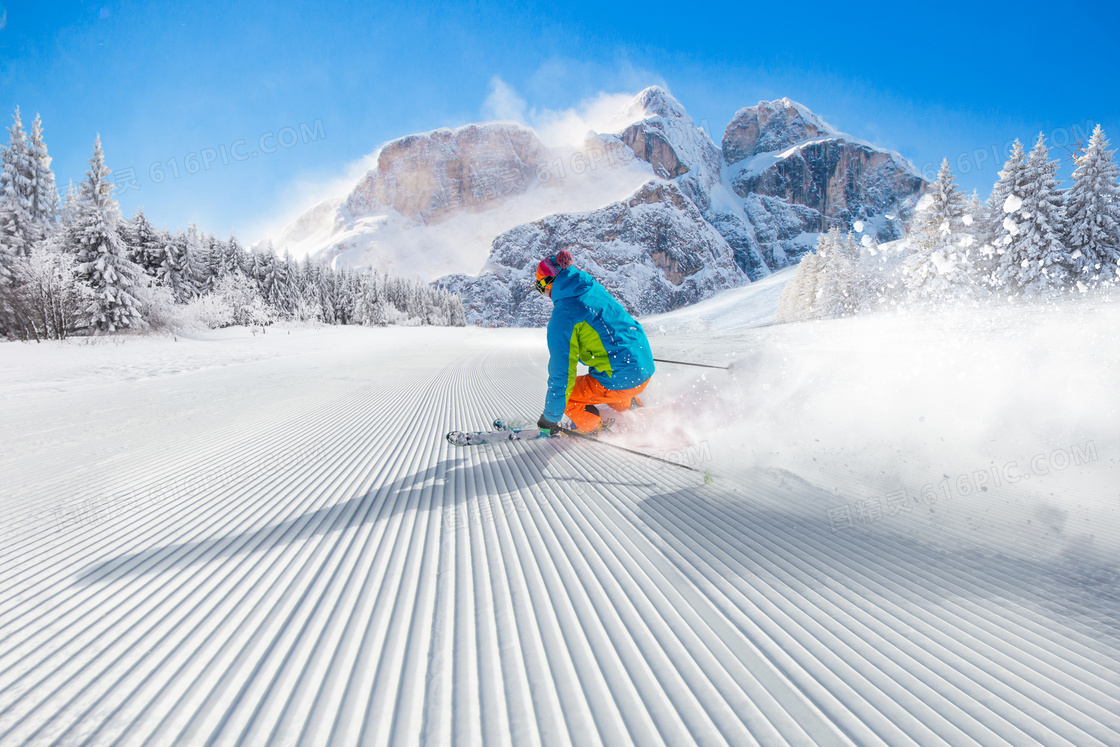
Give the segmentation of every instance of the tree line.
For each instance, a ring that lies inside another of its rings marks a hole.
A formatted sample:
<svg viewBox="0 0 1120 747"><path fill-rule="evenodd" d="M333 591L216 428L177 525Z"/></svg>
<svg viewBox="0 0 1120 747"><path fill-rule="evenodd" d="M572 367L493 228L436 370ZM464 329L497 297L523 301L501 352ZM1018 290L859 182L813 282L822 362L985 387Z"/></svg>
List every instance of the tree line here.
<svg viewBox="0 0 1120 747"><path fill-rule="evenodd" d="M72 181L60 199L38 116L29 134L24 131L17 107L8 146L0 146L0 335L19 340L63 339L72 335L197 326L266 325L282 319L332 324L465 326L466 320L460 297L448 291L372 271L337 270L306 259L297 263L288 252L279 257L270 243L265 251L246 251L232 235L227 241L201 233L195 225L174 232L152 226L141 209L124 221L116 201L98 136L85 178L76 189Z"/></svg>
<svg viewBox="0 0 1120 747"><path fill-rule="evenodd" d="M857 242L853 235L834 228L820 236L815 250L802 258L795 275L783 291L777 313L777 322L840 317L897 304L939 305L990 299L1035 299L1117 285L1120 278L1120 169L1099 124L1086 144L1077 149L1071 187L1061 190L1057 176L1059 161L1051 159L1042 133L1029 155L1017 139L985 206L976 194L966 198L957 187L947 159L943 161L937 178L921 201L900 254L879 246L868 236Z"/></svg>

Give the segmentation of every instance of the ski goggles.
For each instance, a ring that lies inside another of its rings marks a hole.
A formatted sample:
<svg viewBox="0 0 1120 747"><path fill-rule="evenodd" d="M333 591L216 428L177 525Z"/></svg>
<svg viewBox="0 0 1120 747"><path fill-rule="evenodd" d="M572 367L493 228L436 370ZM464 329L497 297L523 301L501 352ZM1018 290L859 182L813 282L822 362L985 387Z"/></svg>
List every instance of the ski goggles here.
<svg viewBox="0 0 1120 747"><path fill-rule="evenodd" d="M551 276L538 276L534 284L535 288L542 294L551 286L555 278Z"/></svg>

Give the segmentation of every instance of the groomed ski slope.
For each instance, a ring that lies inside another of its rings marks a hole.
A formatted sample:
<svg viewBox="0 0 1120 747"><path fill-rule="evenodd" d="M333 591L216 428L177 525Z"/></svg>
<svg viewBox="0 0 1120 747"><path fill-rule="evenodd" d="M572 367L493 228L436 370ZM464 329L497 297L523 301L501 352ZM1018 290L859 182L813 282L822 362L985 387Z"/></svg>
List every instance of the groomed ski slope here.
<svg viewBox="0 0 1120 747"><path fill-rule="evenodd" d="M227 330L195 338L0 346L0 522L0 744L126 745L633 744L1120 744L1120 558L1117 307L1101 303L758 327L782 282L778 278L645 323L660 357L737 363L732 374L662 365L643 412L621 414L612 441L712 471L714 479L586 442L556 439L456 449L442 438L451 429L484 429L495 416L539 415L547 360L542 330L412 329Z"/></svg>

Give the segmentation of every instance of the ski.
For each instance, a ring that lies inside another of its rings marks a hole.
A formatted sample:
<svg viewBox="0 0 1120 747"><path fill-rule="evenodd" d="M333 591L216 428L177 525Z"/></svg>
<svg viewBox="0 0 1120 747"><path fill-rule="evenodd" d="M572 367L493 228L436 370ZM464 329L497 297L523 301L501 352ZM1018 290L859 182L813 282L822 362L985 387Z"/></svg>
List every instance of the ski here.
<svg viewBox="0 0 1120 747"><path fill-rule="evenodd" d="M559 432L567 436L601 444L608 447L665 464L702 474L705 484L711 484L714 480L710 470L701 470L691 466L652 455L605 441L599 439L592 435L561 427Z"/></svg>
<svg viewBox="0 0 1120 747"><path fill-rule="evenodd" d="M501 429L493 431L473 432L451 431L446 436L447 442L457 446L465 446L521 440L530 440L541 437L541 431L536 427L523 429Z"/></svg>
<svg viewBox="0 0 1120 747"><path fill-rule="evenodd" d="M452 431L445 436L448 442L457 446L466 446L505 442L517 440L530 440L549 437L538 428L526 428L524 422L517 419L507 419L497 418L493 422L494 431L473 432ZM600 440L593 435L582 433L566 427L559 427L559 434L602 444L608 447L676 467L702 474L706 484L713 483L713 476L709 470L701 470L694 467Z"/></svg>
<svg viewBox="0 0 1120 747"><path fill-rule="evenodd" d="M518 418L496 418L492 424L494 431L465 432L461 431L452 431L446 435L447 442L457 446L466 446L520 440L530 440L543 437L539 429L535 424Z"/></svg>

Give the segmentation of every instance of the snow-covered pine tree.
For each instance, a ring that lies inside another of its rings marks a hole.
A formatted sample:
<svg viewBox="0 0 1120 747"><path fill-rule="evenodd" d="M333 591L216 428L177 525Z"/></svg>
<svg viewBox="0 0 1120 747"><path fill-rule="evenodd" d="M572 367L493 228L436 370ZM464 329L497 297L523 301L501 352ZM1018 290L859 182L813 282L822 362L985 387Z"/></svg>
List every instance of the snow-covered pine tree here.
<svg viewBox="0 0 1120 747"><path fill-rule="evenodd" d="M983 284L996 291L1006 290L997 279L997 271L1008 246L1014 239L1011 229L1018 231L1017 225L1008 215L1007 207L1020 205L1024 194L1026 156L1021 143L1017 138L1013 144L1012 149L988 200L983 223L979 232L980 254L978 261L978 274Z"/></svg>
<svg viewBox="0 0 1120 747"><path fill-rule="evenodd" d="M347 269L329 271L333 278L334 301L336 313L335 324L345 325L351 322L354 306L354 300L351 294L351 282L352 272Z"/></svg>
<svg viewBox="0 0 1120 747"><path fill-rule="evenodd" d="M214 237L210 234L204 234L200 230L197 234L197 246L193 261L193 268L196 291L199 296L204 295L211 290L216 281L217 275L215 268L216 260L212 259Z"/></svg>
<svg viewBox="0 0 1120 747"><path fill-rule="evenodd" d="M15 295L17 265L19 259L15 252L15 247L8 243L11 236L18 236L18 228L15 223L15 219L4 211L5 201L0 193L0 336L14 336L14 331L18 325L16 310L18 305Z"/></svg>
<svg viewBox="0 0 1120 747"><path fill-rule="evenodd" d="M775 322L780 324L792 322L797 320L795 313L793 301L794 297L794 281L796 277L795 271L795 278L786 283L779 297L775 313Z"/></svg>
<svg viewBox="0 0 1120 747"><path fill-rule="evenodd" d="M850 229L844 236L842 241L841 248L844 255L854 264L859 262L861 257L861 247L859 242L857 241L853 232Z"/></svg>
<svg viewBox="0 0 1120 747"><path fill-rule="evenodd" d="M1067 209L1068 227L1066 242L1071 253L1073 279L1085 285L1112 282L1120 273L1120 186L1117 181L1120 176L1120 169L1114 161L1114 151L1108 150L1109 142L1105 137L1101 127L1097 125L1088 143L1076 160L1076 167L1072 174L1073 184L1067 195Z"/></svg>
<svg viewBox="0 0 1120 747"><path fill-rule="evenodd" d="M358 316L358 310L363 289L362 273L352 269L348 271L348 280L347 301L349 305L349 319L348 323L353 324L360 323Z"/></svg>
<svg viewBox="0 0 1120 747"><path fill-rule="evenodd" d="M329 267L322 269L318 275L317 292L322 314L322 320L328 324L337 324L339 320L338 307L337 280L335 272Z"/></svg>
<svg viewBox="0 0 1120 747"><path fill-rule="evenodd" d="M443 315L440 303L440 290L436 287L422 282L422 289L425 300L424 312L425 316L424 324L444 326Z"/></svg>
<svg viewBox="0 0 1120 747"><path fill-rule="evenodd" d="M285 248L283 263L284 290L286 307L286 311L289 316L296 314L300 292L299 266L292 256L289 250Z"/></svg>
<svg viewBox="0 0 1120 747"><path fill-rule="evenodd" d="M264 276L261 287L263 299L281 316L287 316L290 309L289 293L286 263L277 257L270 239L267 249L262 258Z"/></svg>
<svg viewBox="0 0 1120 747"><path fill-rule="evenodd" d="M1041 133L1024 166L1020 192L1013 192L1006 198L1003 208L1007 215L1003 225L1011 241L1003 240L1004 253L998 256L994 276L994 284L998 289L1034 293L1039 293L1062 286L1071 270L1070 253L1062 243L1065 227L1063 196L1058 190L1056 175L1058 161L1049 160L1044 134Z"/></svg>
<svg viewBox="0 0 1120 747"><path fill-rule="evenodd" d="M0 145L0 255L8 257L27 256L41 232L35 224L31 212L34 176L18 107L16 108L13 125L9 128L10 144L5 147Z"/></svg>
<svg viewBox="0 0 1120 747"><path fill-rule="evenodd" d="M8 199L4 193L0 192L0 284L10 284L12 280L12 268L17 259L24 254L25 242L22 226L26 224L24 217L20 215L18 205L12 200Z"/></svg>
<svg viewBox="0 0 1120 747"><path fill-rule="evenodd" d="M333 311L332 324L344 324L347 316L346 302L345 271L340 271L328 266L324 271L323 275L328 303Z"/></svg>
<svg viewBox="0 0 1120 747"><path fill-rule="evenodd" d="M983 246L986 228L986 209L975 189L965 202L964 214L961 219L971 239L967 247L970 251L970 259L972 278L972 289L978 294L983 294L987 288L986 278L991 269L987 265L988 257L995 257L994 253L985 253Z"/></svg>
<svg viewBox="0 0 1120 747"><path fill-rule="evenodd" d="M963 214L961 220L965 234L958 243L958 247L965 250L965 258L967 262L968 282L968 294L977 299L985 297L991 292L988 280L990 274L989 257L994 257L983 250L982 243L985 230L986 208L975 188L965 201Z"/></svg>
<svg viewBox="0 0 1120 747"><path fill-rule="evenodd" d="M267 274L267 258L259 251L250 251L249 268L246 274L249 277L257 284L258 289L263 289Z"/></svg>
<svg viewBox="0 0 1120 747"><path fill-rule="evenodd" d="M419 294L419 302L421 323L425 325L435 325L439 323L439 317L437 312L436 299L430 288L421 286L418 288Z"/></svg>
<svg viewBox="0 0 1120 747"><path fill-rule="evenodd" d="M253 278L254 268L257 267L255 258L256 252L250 248L239 247L240 251L238 252L237 257L241 271L247 277Z"/></svg>
<svg viewBox="0 0 1120 747"><path fill-rule="evenodd" d="M244 252L241 247L235 236L231 234L230 239L222 244L223 249L221 262L219 270L219 277L223 277L234 272L242 271L243 267L243 256Z"/></svg>
<svg viewBox="0 0 1120 747"><path fill-rule="evenodd" d="M355 272L356 285L354 306L355 323L364 324L369 324L369 318L371 311L371 305L379 300L384 301L383 296L379 296L377 288L376 273L368 268Z"/></svg>
<svg viewBox="0 0 1120 747"><path fill-rule="evenodd" d="M32 186L30 212L32 220L40 226L40 232L45 235L53 232L57 225L59 212L59 197L53 172L50 167L51 161L42 133L41 116L36 115L27 145L29 164L32 171Z"/></svg>
<svg viewBox="0 0 1120 747"><path fill-rule="evenodd" d="M335 273L336 301L336 319L334 323L340 325L359 324L361 309L361 291L360 286L361 280L357 277L359 273L353 270L343 269Z"/></svg>
<svg viewBox="0 0 1120 747"><path fill-rule="evenodd" d="M322 310L318 293L318 267L313 264L309 256L304 258L300 266L298 285L300 294L297 300L298 308L298 318L302 321L323 321Z"/></svg>
<svg viewBox="0 0 1120 747"><path fill-rule="evenodd" d="M127 258L127 250L119 232L120 215L118 205L112 197L113 186L107 177L111 172L105 165L100 140L98 135L86 180L81 186L81 199L75 223L68 228L64 244L67 250L77 255L80 276L93 291L94 297L88 309L88 326L101 331L111 332L141 325L140 303L134 294L135 285L141 281L142 269Z"/></svg>
<svg viewBox="0 0 1120 747"><path fill-rule="evenodd" d="M64 196L60 210L60 224L65 227L73 224L77 217L78 213L78 207L80 203L80 191L76 190L72 178L68 183L66 195Z"/></svg>
<svg viewBox="0 0 1120 747"><path fill-rule="evenodd" d="M118 232L123 243L124 243L128 259L138 265L142 264L139 262L136 244L138 243L134 235L136 227L134 223L137 214L134 213L133 217L126 220L123 217L118 227ZM141 211L138 209L137 213Z"/></svg>
<svg viewBox="0 0 1120 747"><path fill-rule="evenodd" d="M129 259L141 267L147 275L153 278L159 278L159 271L163 261L164 249L166 239L159 235L159 231L153 227L147 219L142 209L138 208L131 219L122 224L121 235L127 246Z"/></svg>
<svg viewBox="0 0 1120 747"><path fill-rule="evenodd" d="M894 273L886 267L888 257L885 256L876 236L866 232L859 240L859 258L856 264L855 280L856 288L855 292L859 311L872 311L889 302L890 288Z"/></svg>
<svg viewBox="0 0 1120 747"><path fill-rule="evenodd" d="M829 241L828 235L823 233L819 237L816 251L806 253L799 263L793 279L787 284L780 296L775 320L780 323L801 321L815 318L816 299L822 264L819 254L821 246Z"/></svg>
<svg viewBox="0 0 1120 747"><path fill-rule="evenodd" d="M904 264L904 281L911 301L930 303L948 303L973 294L973 277L971 263L972 246L975 240L965 221L968 209L965 199L957 187L947 159L943 159L937 178L928 191L929 204L918 213L910 240L912 252Z"/></svg>
<svg viewBox="0 0 1120 747"><path fill-rule="evenodd" d="M856 314L873 307L875 295L872 289L872 283L867 265L868 254L865 248L876 245L874 236L866 234L858 240L852 231L847 231L843 241L843 252L850 264L848 291L848 314Z"/></svg>
<svg viewBox="0 0 1120 747"><path fill-rule="evenodd" d="M345 325L353 322L353 315L355 304L353 293L353 271L344 268L335 272L337 319L336 323Z"/></svg>
<svg viewBox="0 0 1120 747"><path fill-rule="evenodd" d="M845 245L845 238L838 227L833 227L819 243L817 253L821 263L813 316L817 318L839 318L854 313L856 304L852 294L854 283L854 266L848 249Z"/></svg>
<svg viewBox="0 0 1120 747"><path fill-rule="evenodd" d="M389 317L381 286L380 275L374 270L357 273L360 291L355 301L355 319L358 324L383 326L388 324Z"/></svg>
<svg viewBox="0 0 1120 747"><path fill-rule="evenodd" d="M286 252L285 257L289 264L287 272L293 307L294 308L298 305L302 297L305 283L304 264L297 260Z"/></svg>
<svg viewBox="0 0 1120 747"><path fill-rule="evenodd" d="M449 291L444 291L446 307L448 311L446 324L449 326L465 327L467 323L464 309L461 298L458 294L454 294Z"/></svg>
<svg viewBox="0 0 1120 747"><path fill-rule="evenodd" d="M35 247L54 230L57 217L57 193L49 166L50 160L41 136L41 120L36 116L29 141L23 130L18 106L10 132L10 145L0 148L0 288L6 297L0 301L0 313L11 322L18 316L21 321L20 327L38 336L34 320L29 316L16 310L27 306L27 288L16 287L28 283L26 262ZM0 327L10 326L0 320Z"/></svg>
<svg viewBox="0 0 1120 747"><path fill-rule="evenodd" d="M396 310L404 312L407 301L407 295L405 291L404 285L399 278L386 276L385 281L385 298Z"/></svg>
<svg viewBox="0 0 1120 747"><path fill-rule="evenodd" d="M206 285L201 289L203 293L209 292L220 278L222 278L225 259L226 246L224 242L211 233L205 239L204 261L207 279Z"/></svg>
<svg viewBox="0 0 1120 747"><path fill-rule="evenodd" d="M827 244L827 232L819 235L816 251L805 256L799 264L799 274L803 275L797 291L795 308L798 320L809 320L822 318L819 312L818 298L825 264L824 258L821 254L822 244ZM827 254L827 245L823 249Z"/></svg>
<svg viewBox="0 0 1120 747"><path fill-rule="evenodd" d="M158 258L158 267L156 271L156 276L159 283L171 290L176 303L186 303L193 298L193 291L191 287L184 267L183 248L185 241L181 240L179 234L173 234L169 231L160 231L158 235L160 245L155 254Z"/></svg>
<svg viewBox="0 0 1120 747"><path fill-rule="evenodd" d="M422 286L418 281L406 280L402 279L401 283L404 290L405 299L405 306L403 310L407 323L423 322L423 315Z"/></svg>
<svg viewBox="0 0 1120 747"><path fill-rule="evenodd" d="M209 285L210 279L204 255L205 250L198 226L192 222L187 228L177 236L183 273L184 285L189 288L190 298L199 297Z"/></svg>

